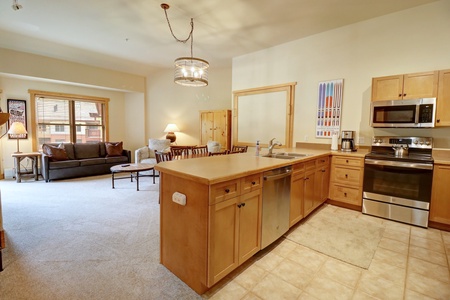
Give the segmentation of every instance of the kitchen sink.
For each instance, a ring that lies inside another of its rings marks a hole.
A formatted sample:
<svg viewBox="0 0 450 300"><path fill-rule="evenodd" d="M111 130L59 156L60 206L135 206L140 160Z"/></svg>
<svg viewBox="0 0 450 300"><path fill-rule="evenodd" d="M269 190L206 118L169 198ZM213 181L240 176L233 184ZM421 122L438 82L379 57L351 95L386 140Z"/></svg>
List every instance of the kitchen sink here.
<svg viewBox="0 0 450 300"><path fill-rule="evenodd" d="M294 159L296 158L309 156L310 154L297 153L283 152L281 153L274 153L270 155L268 154L263 156L263 157L267 157L283 159Z"/></svg>

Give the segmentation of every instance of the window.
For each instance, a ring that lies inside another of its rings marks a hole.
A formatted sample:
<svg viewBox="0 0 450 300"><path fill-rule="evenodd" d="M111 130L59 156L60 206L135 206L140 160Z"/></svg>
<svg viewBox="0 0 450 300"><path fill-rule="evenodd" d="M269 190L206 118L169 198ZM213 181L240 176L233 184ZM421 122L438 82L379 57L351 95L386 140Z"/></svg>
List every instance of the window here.
<svg viewBox="0 0 450 300"><path fill-rule="evenodd" d="M32 133L37 137L36 140L38 144L36 148L41 149L43 142L81 142L86 143L103 141L107 140L106 115L109 99L103 98L47 92L37 91L30 90L31 104L35 109L35 112L32 116L32 122L35 126L32 127Z"/></svg>

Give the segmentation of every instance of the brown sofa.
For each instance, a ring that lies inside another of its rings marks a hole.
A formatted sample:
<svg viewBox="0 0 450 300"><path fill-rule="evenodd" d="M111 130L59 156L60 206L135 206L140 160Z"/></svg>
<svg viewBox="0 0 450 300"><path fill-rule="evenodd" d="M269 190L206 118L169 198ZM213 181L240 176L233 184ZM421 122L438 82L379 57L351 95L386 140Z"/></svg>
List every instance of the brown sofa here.
<svg viewBox="0 0 450 300"><path fill-rule="evenodd" d="M131 151L124 149L119 153L108 155L107 146L104 142L97 142L93 143L52 143L44 144L41 163L41 174L46 182L57 179L62 179L87 176L106 174L110 174L110 168L115 165L131 162ZM52 150L54 155L48 155ZM107 142L109 150L111 144ZM61 151L63 155L61 156Z"/></svg>

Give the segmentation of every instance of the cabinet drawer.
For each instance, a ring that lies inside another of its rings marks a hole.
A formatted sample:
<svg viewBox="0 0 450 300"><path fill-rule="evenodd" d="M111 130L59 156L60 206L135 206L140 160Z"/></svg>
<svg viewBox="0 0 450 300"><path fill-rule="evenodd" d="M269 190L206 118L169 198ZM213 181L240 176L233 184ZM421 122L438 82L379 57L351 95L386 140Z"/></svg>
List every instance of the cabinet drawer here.
<svg viewBox="0 0 450 300"><path fill-rule="evenodd" d="M263 186L261 185L262 179L262 174L254 174L256 175L252 175L242 178L241 181L241 193L247 193L261 188Z"/></svg>
<svg viewBox="0 0 450 300"><path fill-rule="evenodd" d="M363 166L364 162L363 158L359 158L338 156L334 156L333 159L333 164L346 165L348 166L361 167Z"/></svg>
<svg viewBox="0 0 450 300"><path fill-rule="evenodd" d="M347 168L338 166L334 166L333 170L332 181L336 181L344 184L360 186L362 183L362 170L358 168Z"/></svg>
<svg viewBox="0 0 450 300"><path fill-rule="evenodd" d="M316 167L319 168L329 164L329 156L325 156L327 157L322 157L317 159L316 162Z"/></svg>
<svg viewBox="0 0 450 300"><path fill-rule="evenodd" d="M299 164L294 164L292 167L293 174L298 173L304 173L305 169L305 164L303 163L297 163Z"/></svg>
<svg viewBox="0 0 450 300"><path fill-rule="evenodd" d="M314 170L315 170L316 166L316 160L310 160L312 161L308 161L304 163L305 165L305 171Z"/></svg>
<svg viewBox="0 0 450 300"><path fill-rule="evenodd" d="M347 203L360 206L362 205L362 192L361 188L355 188L333 184L332 184L330 192L330 198L333 200Z"/></svg>
<svg viewBox="0 0 450 300"><path fill-rule="evenodd" d="M210 205L214 204L230 199L239 195L240 193L240 183L241 183L240 179L236 179L238 180L232 180L221 183L215 184L211 186L210 195L211 193L210 200Z"/></svg>

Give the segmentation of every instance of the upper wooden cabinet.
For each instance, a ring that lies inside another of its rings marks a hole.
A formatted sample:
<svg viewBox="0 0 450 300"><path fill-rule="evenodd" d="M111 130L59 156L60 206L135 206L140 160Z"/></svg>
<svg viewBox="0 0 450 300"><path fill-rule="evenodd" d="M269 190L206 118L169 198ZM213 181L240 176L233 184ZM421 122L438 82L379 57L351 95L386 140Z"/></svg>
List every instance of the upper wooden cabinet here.
<svg viewBox="0 0 450 300"><path fill-rule="evenodd" d="M450 126L450 69L444 70L439 71L439 83L437 103L436 112L436 126Z"/></svg>
<svg viewBox="0 0 450 300"><path fill-rule="evenodd" d="M230 150L231 144L231 110L215 110L213 111L200 111L200 120L201 134L200 143L203 145L207 144L208 141L215 141L219 142L223 150L227 149Z"/></svg>
<svg viewBox="0 0 450 300"><path fill-rule="evenodd" d="M426 72L392 76L378 77L372 79L372 101L398 100L407 99L426 98L437 97L438 91L438 77L439 79L438 71L434 71L430 72Z"/></svg>

